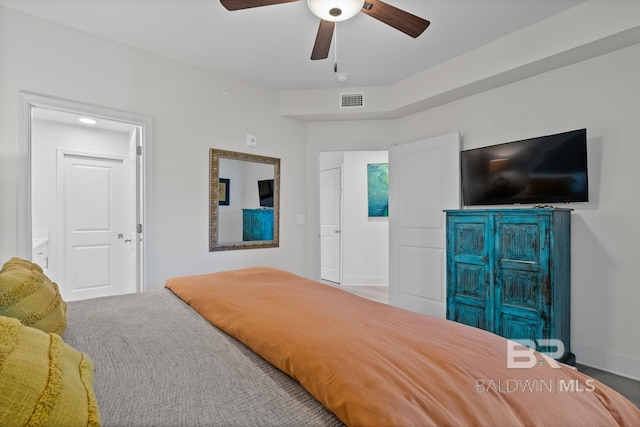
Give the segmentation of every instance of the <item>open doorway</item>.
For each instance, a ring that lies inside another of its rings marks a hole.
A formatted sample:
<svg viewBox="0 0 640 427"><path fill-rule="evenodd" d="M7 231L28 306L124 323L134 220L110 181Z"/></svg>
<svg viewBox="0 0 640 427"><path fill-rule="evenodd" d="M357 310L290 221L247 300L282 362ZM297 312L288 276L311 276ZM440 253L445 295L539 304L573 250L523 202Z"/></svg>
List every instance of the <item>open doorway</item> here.
<svg viewBox="0 0 640 427"><path fill-rule="evenodd" d="M65 301L144 291L148 260L148 233L143 234L148 190L146 172L149 143L150 119L85 105L27 94L21 94L21 147L24 154L20 172L19 209L24 212L19 217L19 255L38 263L58 285ZM93 122L89 124L81 123L79 119Z"/></svg>
<svg viewBox="0 0 640 427"><path fill-rule="evenodd" d="M368 165L384 164L388 163L388 152L384 150L362 151L321 152L319 158L320 182L320 267L321 279L345 287L351 286L366 287L386 287L388 283L388 217L368 215Z"/></svg>
<svg viewBox="0 0 640 427"><path fill-rule="evenodd" d="M389 174L389 219L387 223L388 257L383 263L388 270L388 299L390 304L417 312L444 318L446 309L445 209L460 209L459 153L460 149L460 133L454 132L447 134L392 146L385 152L388 156ZM367 266L376 265L376 260L368 257L363 260L362 251L354 250L343 243L343 261L355 254ZM345 159L344 168L343 201L354 200L366 193L364 184L357 185L355 196L346 193L346 172L348 167ZM341 229L343 241L352 231L352 227L344 221ZM349 208L343 205L342 211L361 215L364 207ZM343 282L340 286L345 287L347 275L343 264ZM314 254L321 252L319 238ZM317 264L321 257L316 254L314 258ZM324 152L318 151L318 158L322 158ZM342 151L344 157L353 151ZM318 177L323 163L319 162ZM319 277L319 267L315 272ZM316 230L320 231L318 221ZM354 283L353 287L362 286Z"/></svg>

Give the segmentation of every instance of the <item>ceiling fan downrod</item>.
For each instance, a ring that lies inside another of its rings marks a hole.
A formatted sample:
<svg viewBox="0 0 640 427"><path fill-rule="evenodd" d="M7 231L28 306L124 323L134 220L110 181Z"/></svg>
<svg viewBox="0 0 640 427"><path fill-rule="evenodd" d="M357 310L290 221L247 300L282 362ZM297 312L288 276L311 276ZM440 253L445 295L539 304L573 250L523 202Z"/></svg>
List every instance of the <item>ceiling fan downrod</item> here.
<svg viewBox="0 0 640 427"><path fill-rule="evenodd" d="M334 38L333 36L334 42L334 73L337 73L337 22L338 21L334 22ZM336 9L332 9L333 12Z"/></svg>

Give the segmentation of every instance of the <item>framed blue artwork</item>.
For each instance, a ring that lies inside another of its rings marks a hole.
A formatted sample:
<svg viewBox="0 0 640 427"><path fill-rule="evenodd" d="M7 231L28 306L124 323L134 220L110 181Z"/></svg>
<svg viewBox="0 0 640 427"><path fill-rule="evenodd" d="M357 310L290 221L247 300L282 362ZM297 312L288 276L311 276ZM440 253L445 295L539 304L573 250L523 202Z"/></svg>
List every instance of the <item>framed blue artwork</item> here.
<svg viewBox="0 0 640 427"><path fill-rule="evenodd" d="M367 164L368 209L368 217L388 217L388 163Z"/></svg>

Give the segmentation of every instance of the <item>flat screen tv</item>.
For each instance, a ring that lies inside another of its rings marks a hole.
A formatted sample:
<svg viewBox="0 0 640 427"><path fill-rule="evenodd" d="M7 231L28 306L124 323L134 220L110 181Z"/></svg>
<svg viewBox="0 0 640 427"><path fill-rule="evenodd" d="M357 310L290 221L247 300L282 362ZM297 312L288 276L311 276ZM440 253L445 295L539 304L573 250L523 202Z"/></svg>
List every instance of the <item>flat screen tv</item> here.
<svg viewBox="0 0 640 427"><path fill-rule="evenodd" d="M461 151L461 173L463 200L465 206L478 205L523 204L544 204L588 201L588 186L586 128L562 133Z"/></svg>
<svg viewBox="0 0 640 427"><path fill-rule="evenodd" d="M274 191L274 179L269 179L265 180L258 180L259 202L260 207L273 207Z"/></svg>

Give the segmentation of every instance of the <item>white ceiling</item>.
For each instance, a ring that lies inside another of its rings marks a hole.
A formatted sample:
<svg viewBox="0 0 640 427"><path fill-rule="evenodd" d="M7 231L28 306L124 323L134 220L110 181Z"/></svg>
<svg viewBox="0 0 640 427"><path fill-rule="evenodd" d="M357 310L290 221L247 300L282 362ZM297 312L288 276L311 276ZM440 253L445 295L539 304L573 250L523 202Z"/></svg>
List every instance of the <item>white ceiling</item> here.
<svg viewBox="0 0 640 427"><path fill-rule="evenodd" d="M125 133L129 134L136 126L128 123L86 115L82 115L74 113L37 107L32 109L32 119L58 122L73 126L106 130L116 132ZM92 118L97 122L94 124L86 124L79 121L82 118Z"/></svg>
<svg viewBox="0 0 640 427"><path fill-rule="evenodd" d="M337 24L337 55L338 71L350 75L344 84L337 81L333 68L335 50L333 45L327 60L313 61L309 59L319 22L308 9L305 1L261 7L231 12L224 9L218 0L0 0L0 4L33 15L220 73L280 90L340 87L356 87L388 85L581 3L586 0L386 0L390 4L431 21L430 27L418 38L414 39L362 13L347 21Z"/></svg>

